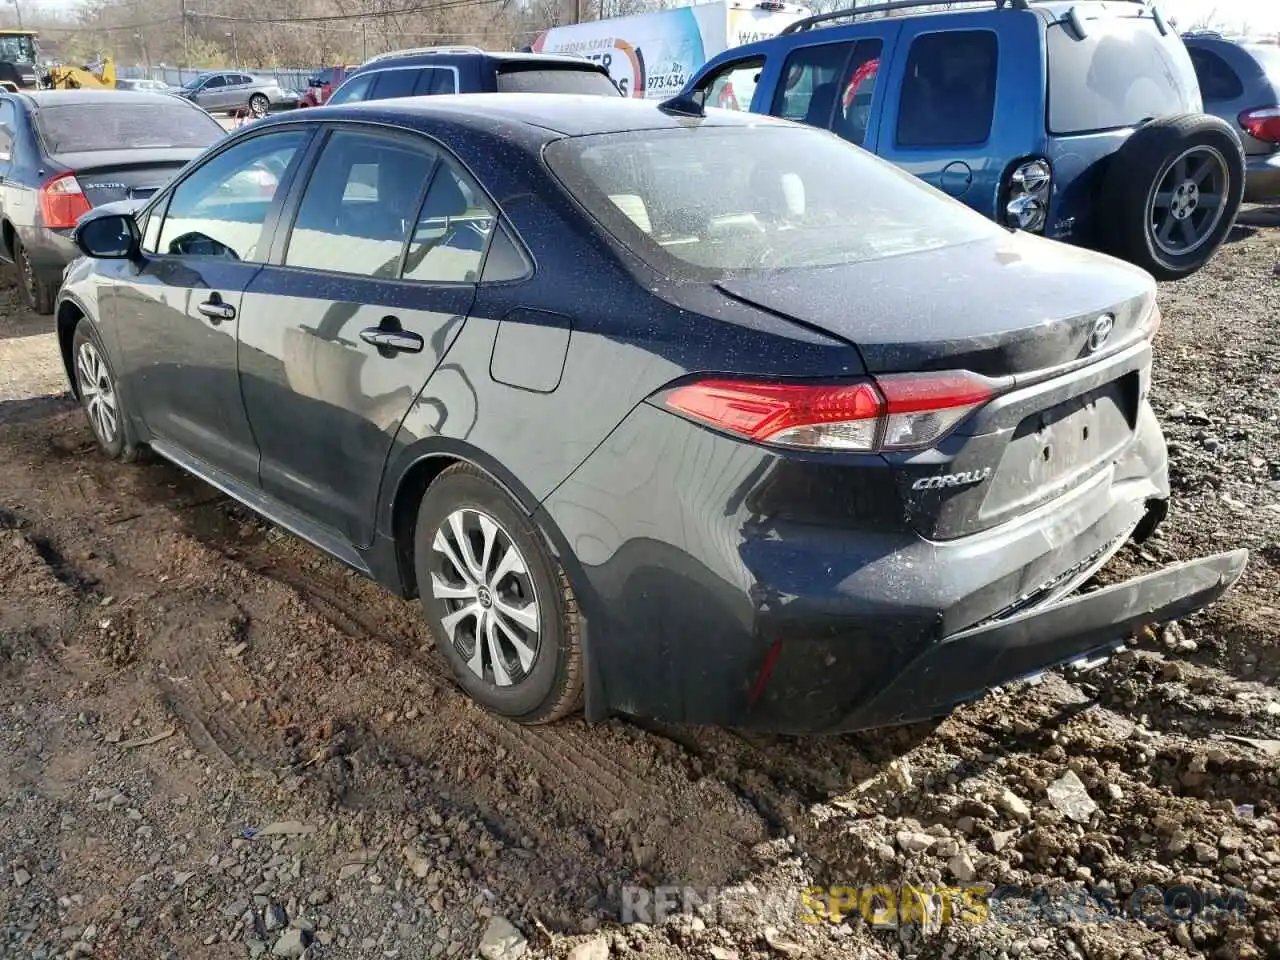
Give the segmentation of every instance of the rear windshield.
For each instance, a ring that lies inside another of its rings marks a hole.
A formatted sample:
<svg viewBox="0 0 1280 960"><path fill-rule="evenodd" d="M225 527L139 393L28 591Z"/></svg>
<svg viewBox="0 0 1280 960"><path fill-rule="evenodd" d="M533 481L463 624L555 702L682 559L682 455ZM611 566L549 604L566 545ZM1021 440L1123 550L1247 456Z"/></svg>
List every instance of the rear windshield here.
<svg viewBox="0 0 1280 960"><path fill-rule="evenodd" d="M496 84L498 92L529 93L551 93L612 96L620 96L618 89L607 75L599 71L586 69L507 66L500 69L497 75Z"/></svg>
<svg viewBox="0 0 1280 960"><path fill-rule="evenodd" d="M611 234L654 268L671 277L702 279L784 269L840 265L955 245L1001 234L1000 227L916 178L826 132L800 126L720 127L702 125L685 129L650 130L562 139L548 146L545 156L554 173Z"/></svg>
<svg viewBox="0 0 1280 960"><path fill-rule="evenodd" d="M176 99L171 103L86 103L41 105L36 125L49 153L156 148L203 148L221 138L225 132L218 122L203 111Z"/></svg>
<svg viewBox="0 0 1280 960"><path fill-rule="evenodd" d="M1162 36L1152 17L1115 17L1084 21L1088 36L1079 40L1068 25L1059 22L1047 30L1049 70L1048 128L1054 135L1117 129L1136 125L1145 120L1202 110L1199 88L1192 61L1181 39L1172 32Z"/></svg>

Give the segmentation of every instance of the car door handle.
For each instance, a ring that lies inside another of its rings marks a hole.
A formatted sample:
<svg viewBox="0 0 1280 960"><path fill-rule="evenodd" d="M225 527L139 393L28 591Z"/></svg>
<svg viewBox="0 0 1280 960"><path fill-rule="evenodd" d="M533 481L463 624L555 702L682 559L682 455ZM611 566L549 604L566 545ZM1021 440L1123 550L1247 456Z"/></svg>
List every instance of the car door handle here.
<svg viewBox="0 0 1280 960"><path fill-rule="evenodd" d="M221 301L219 297L198 304L197 308L200 313L217 323L223 320L234 319L236 312L234 306Z"/></svg>
<svg viewBox="0 0 1280 960"><path fill-rule="evenodd" d="M384 321L384 326L367 328L360 333L361 338L366 342L377 347L381 350L416 353L421 352L424 346L424 339L419 335L412 332L393 328Z"/></svg>

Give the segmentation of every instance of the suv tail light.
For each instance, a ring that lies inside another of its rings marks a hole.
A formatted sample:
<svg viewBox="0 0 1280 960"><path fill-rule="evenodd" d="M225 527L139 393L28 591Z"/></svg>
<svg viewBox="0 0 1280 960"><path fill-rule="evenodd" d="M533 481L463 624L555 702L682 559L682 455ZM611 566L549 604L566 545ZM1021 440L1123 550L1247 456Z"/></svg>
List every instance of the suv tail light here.
<svg viewBox="0 0 1280 960"><path fill-rule="evenodd" d="M842 384L801 384L706 378L674 389L664 396L663 403L671 411L754 442L800 449L864 452L919 449L934 445L968 415L988 401L995 393L985 379L966 372L894 375Z"/></svg>
<svg viewBox="0 0 1280 960"><path fill-rule="evenodd" d="M1246 111L1240 114L1238 119L1241 126L1247 133L1256 139L1267 143L1280 144L1280 106L1271 106Z"/></svg>
<svg viewBox="0 0 1280 960"><path fill-rule="evenodd" d="M45 183L39 190L39 205L45 227L57 229L74 227L81 216L92 208L80 185L72 173L65 173L54 177Z"/></svg>
<svg viewBox="0 0 1280 960"><path fill-rule="evenodd" d="M1010 171L1004 193L1003 219L1006 225L1013 228L1035 233L1043 233L1047 223L1052 183L1052 170L1048 161L1043 159L1032 159L1020 163Z"/></svg>

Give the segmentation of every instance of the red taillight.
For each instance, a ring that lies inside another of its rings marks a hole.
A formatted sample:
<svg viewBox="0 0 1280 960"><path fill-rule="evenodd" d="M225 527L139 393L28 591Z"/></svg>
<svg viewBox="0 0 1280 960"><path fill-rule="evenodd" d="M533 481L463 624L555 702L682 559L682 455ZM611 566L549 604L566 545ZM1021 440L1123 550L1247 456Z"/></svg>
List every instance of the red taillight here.
<svg viewBox="0 0 1280 960"><path fill-rule="evenodd" d="M896 375L841 385L773 383L716 379L702 380L676 388L664 397L666 408L752 441L796 448L859 451L915 449L936 443L968 414L991 398L993 392L986 382L970 374L960 373Z"/></svg>
<svg viewBox="0 0 1280 960"><path fill-rule="evenodd" d="M57 229L74 227L80 217L91 209L91 205L73 174L66 173L53 177L41 187L39 193L39 204L45 227Z"/></svg>
<svg viewBox="0 0 1280 960"><path fill-rule="evenodd" d="M1274 144L1280 144L1280 106L1270 106L1251 110L1241 113L1238 119L1241 126L1248 134L1258 140Z"/></svg>

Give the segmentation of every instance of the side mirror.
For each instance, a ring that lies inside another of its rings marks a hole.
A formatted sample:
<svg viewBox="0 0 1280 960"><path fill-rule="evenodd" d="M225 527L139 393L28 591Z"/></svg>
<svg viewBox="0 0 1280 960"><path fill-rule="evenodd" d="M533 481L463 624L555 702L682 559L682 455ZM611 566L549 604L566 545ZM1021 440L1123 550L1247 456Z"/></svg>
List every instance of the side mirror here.
<svg viewBox="0 0 1280 960"><path fill-rule="evenodd" d="M141 238L139 228L135 219L128 214L106 214L86 219L77 226L74 236L78 248L87 256L97 259L133 259L139 254Z"/></svg>

